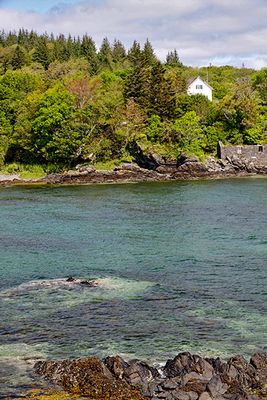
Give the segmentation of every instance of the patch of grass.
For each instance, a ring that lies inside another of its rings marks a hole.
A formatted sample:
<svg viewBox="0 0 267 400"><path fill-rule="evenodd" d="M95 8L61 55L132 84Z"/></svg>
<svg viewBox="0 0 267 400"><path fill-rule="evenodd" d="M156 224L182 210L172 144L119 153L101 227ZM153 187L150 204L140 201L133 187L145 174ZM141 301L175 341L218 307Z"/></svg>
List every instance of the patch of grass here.
<svg viewBox="0 0 267 400"><path fill-rule="evenodd" d="M20 178L25 179L35 179L40 178L46 175L46 174L43 168L39 165L31 165L16 163L13 163L3 166L0 172L3 174L16 174L20 176Z"/></svg>
<svg viewBox="0 0 267 400"><path fill-rule="evenodd" d="M133 157L129 155L126 155L119 159L111 160L103 162L97 162L95 165L96 169L99 170L113 170L115 166L118 166L122 164L132 163L133 161Z"/></svg>
<svg viewBox="0 0 267 400"><path fill-rule="evenodd" d="M96 169L99 170L113 170L115 166L117 166L121 164L122 163L118 160L109 160L111 161L101 162L97 162L95 165Z"/></svg>

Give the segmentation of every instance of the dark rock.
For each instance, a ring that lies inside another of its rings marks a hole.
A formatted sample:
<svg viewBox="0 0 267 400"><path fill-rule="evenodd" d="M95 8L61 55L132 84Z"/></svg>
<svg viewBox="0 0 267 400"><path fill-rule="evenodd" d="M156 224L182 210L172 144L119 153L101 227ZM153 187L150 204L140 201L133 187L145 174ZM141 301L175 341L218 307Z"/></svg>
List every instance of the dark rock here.
<svg viewBox="0 0 267 400"><path fill-rule="evenodd" d="M107 357L104 359L104 363L107 367L114 375L115 376L119 378L122 378L124 374L124 372L129 366L129 364L123 360L120 356L114 356L116 357L110 356L112 357Z"/></svg>
<svg viewBox="0 0 267 400"><path fill-rule="evenodd" d="M66 282L74 282L75 280L76 279L72 277L68 277L66 280Z"/></svg>
<svg viewBox="0 0 267 400"><path fill-rule="evenodd" d="M196 381L195 382L191 382L189 383L185 386L182 389L187 392L194 392L198 394L199 395L206 390L206 384L202 382Z"/></svg>
<svg viewBox="0 0 267 400"><path fill-rule="evenodd" d="M139 392L131 388L126 382L116 379L102 361L101 361L96 357L87 357L89 358L78 360L66 360L61 362L45 361L41 361L35 364L35 372L43 376L51 382L61 385L67 391L74 394L88 397L91 399L102 399L107 398L111 400L123 400L127 399L142 400L146 399Z"/></svg>
<svg viewBox="0 0 267 400"><path fill-rule="evenodd" d="M197 157L190 157L185 154L181 154L178 158L176 162L176 166L177 168L187 163L198 163L199 161Z"/></svg>
<svg viewBox="0 0 267 400"><path fill-rule="evenodd" d="M183 164L177 168L179 172L186 172L193 176L197 176L201 174L202 176L208 174L209 171L208 171L207 167L203 164L194 160L195 161L188 161Z"/></svg>
<svg viewBox="0 0 267 400"><path fill-rule="evenodd" d="M92 281L83 280L78 283L81 285L86 285L84 286L94 287L95 285L96 284Z"/></svg>
<svg viewBox="0 0 267 400"><path fill-rule="evenodd" d="M160 377L159 373L156 368L152 368L147 364L138 360L132 360L127 363L121 357L118 356L114 357L107 357L104 361L105 364L112 373L117 377L124 380L133 387L140 389L144 395L149 396L153 394L156 389L157 384L155 380Z"/></svg>
<svg viewBox="0 0 267 400"><path fill-rule="evenodd" d="M168 379L164 381L162 385L161 385L163 389L168 390L172 390L177 388L178 384L174 379Z"/></svg>
<svg viewBox="0 0 267 400"><path fill-rule="evenodd" d="M266 353L256 353L251 357L250 362L250 364L255 368L258 370L261 369L267 369L267 357Z"/></svg>
<svg viewBox="0 0 267 400"><path fill-rule="evenodd" d="M179 389L176 389L176 390L172 392L172 395L174 399L181 400L191 400L190 394ZM196 398L195 400L199 397L198 396L196 393Z"/></svg>
<svg viewBox="0 0 267 400"><path fill-rule="evenodd" d="M227 392L229 386L221 381L221 378L218 376L213 376L209 383L207 385L207 389L213 398L219 396L217 395L222 395Z"/></svg>
<svg viewBox="0 0 267 400"><path fill-rule="evenodd" d="M214 372L213 366L205 359L195 355L189 354L191 353L181 353L172 360L168 360L164 368L164 372L166 376L172 378L176 376L182 376L184 386L191 381L200 381L207 382L211 379Z"/></svg>

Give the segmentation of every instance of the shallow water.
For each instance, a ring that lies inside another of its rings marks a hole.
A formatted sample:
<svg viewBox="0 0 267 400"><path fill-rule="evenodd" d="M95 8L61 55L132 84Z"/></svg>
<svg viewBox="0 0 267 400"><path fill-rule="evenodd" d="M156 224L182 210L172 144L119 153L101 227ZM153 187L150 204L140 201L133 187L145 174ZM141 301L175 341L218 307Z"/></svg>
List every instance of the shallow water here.
<svg viewBox="0 0 267 400"><path fill-rule="evenodd" d="M186 349L204 355L216 355L225 357L238 353L248 356L255 351L267 350L267 223L267 178L248 179L240 180L206 181L173 183L54 187L13 187L0 189L0 271L1 275L0 292L0 397L37 384L29 372L34 361L40 358L56 358L77 357L95 354L102 356L119 353L127 358L138 357L153 363L160 363ZM66 284L65 279L69 276L85 279L97 279L97 287Z"/></svg>

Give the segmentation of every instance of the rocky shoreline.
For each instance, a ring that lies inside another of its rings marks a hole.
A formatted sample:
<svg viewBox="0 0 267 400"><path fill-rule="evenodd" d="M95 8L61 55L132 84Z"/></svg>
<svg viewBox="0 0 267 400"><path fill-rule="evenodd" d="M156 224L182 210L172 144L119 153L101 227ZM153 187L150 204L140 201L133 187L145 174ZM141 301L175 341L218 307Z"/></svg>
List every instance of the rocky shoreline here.
<svg viewBox="0 0 267 400"><path fill-rule="evenodd" d="M178 354L174 359L169 359L161 369L154 368L142 361L137 360L125 361L120 356L108 357L102 360L94 356L77 360L53 361L40 361L35 364L35 372L53 384L60 386L68 393L90 398L91 399L128 400L143 400L147 399L156 400L164 399L171 400L256 400L267 397L267 353L255 353L248 362L241 356L236 356L224 361L219 358L205 358L186 352Z"/></svg>
<svg viewBox="0 0 267 400"><path fill-rule="evenodd" d="M149 155L147 158L141 157L136 161L139 163L126 164L115 167L113 170L98 170L93 166L78 166L73 170L66 171L62 173L49 174L42 178L38 179L22 179L17 175L6 175L0 174L0 185L28 184L82 184L142 182L155 182L181 180L200 179L217 179L248 176L261 175L267 174L267 165L256 164L253 162L244 162L235 157L224 160L217 159L213 157L208 158L205 163L201 163L198 159L184 156L180 157L179 160L167 160L155 155Z"/></svg>

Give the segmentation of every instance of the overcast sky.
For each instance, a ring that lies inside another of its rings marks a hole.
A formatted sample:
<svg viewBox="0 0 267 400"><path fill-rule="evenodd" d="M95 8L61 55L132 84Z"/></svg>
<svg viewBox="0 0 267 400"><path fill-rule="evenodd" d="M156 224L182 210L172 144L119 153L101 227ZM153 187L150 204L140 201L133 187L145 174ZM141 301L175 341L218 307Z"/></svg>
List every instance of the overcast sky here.
<svg viewBox="0 0 267 400"><path fill-rule="evenodd" d="M240 66L244 63L246 67L252 67L256 68L267 67L267 0L0 0L0 27L6 30L16 30L21 27L37 30L39 32L70 33L74 35L81 35L87 32L99 46L102 40L106 35L112 42L114 38L121 39L128 49L135 39L143 43L148 38L152 43L157 55L164 61L167 52L176 48L182 62L187 65L201 66L210 64L219 65L227 64Z"/></svg>

